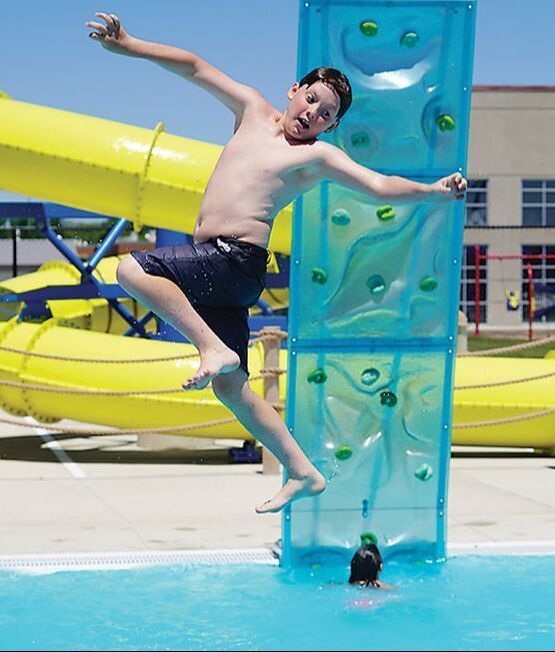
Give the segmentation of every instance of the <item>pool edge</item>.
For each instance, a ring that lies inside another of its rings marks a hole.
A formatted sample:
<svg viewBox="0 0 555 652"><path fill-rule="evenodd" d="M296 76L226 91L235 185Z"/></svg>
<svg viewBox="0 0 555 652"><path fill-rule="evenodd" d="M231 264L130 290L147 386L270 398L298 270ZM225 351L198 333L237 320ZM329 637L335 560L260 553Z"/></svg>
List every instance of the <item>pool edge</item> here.
<svg viewBox="0 0 555 652"><path fill-rule="evenodd" d="M165 565L236 564L252 564L279 565L279 547L272 548L223 549L207 550L167 550L63 553L0 555L0 571L14 571L39 574L71 570L114 570ZM447 545L447 557L470 555L514 555L537 556L555 555L555 540L544 541L452 543Z"/></svg>

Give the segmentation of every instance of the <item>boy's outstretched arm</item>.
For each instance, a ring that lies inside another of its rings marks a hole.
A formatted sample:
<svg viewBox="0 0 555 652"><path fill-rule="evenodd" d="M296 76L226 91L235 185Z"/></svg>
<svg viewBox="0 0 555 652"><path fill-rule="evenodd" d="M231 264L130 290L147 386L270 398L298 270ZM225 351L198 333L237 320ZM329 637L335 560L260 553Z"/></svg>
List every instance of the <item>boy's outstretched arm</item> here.
<svg viewBox="0 0 555 652"><path fill-rule="evenodd" d="M408 202L434 202L455 199L464 199L467 183L460 173L455 173L430 184L411 181L402 177L384 175L356 163L342 150L327 143L321 142L317 144L320 149L319 155L321 178L326 178L337 182L356 191L370 195L381 201Z"/></svg>
<svg viewBox="0 0 555 652"><path fill-rule="evenodd" d="M88 35L93 39L99 41L106 50L115 53L149 60L207 90L229 108L237 117L241 116L247 104L257 98L262 96L253 88L236 81L192 52L175 47L141 40L129 35L124 29L119 18L115 15L98 12L94 14L106 23L87 21L85 25L95 30Z"/></svg>

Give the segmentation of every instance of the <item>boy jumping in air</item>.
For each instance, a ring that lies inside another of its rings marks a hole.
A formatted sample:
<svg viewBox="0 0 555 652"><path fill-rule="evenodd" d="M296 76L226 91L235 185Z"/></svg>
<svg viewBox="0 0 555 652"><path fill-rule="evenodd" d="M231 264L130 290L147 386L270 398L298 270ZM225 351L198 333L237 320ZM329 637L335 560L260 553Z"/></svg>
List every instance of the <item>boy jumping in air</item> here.
<svg viewBox="0 0 555 652"><path fill-rule="evenodd" d="M120 262L117 272L118 281L127 292L183 334L199 349L201 363L195 375L184 383L184 390L201 389L211 383L215 395L231 410L248 431L280 460L287 472L287 482L274 497L256 508L258 513L277 512L293 500L319 494L326 488L326 482L301 449L274 408L250 388L248 381L247 350L249 337L248 308L256 303L264 287L270 233L275 215L299 196L326 178L381 200L423 202L464 198L467 182L458 172L429 185L398 177L379 174L354 162L339 148L316 139L321 133L333 131L351 104L351 87L345 75L332 68L316 68L288 90L289 107L283 112L268 103L256 89L237 82L192 52L166 45L144 41L128 34L115 14L96 13L103 22L84 23L94 30L89 36L110 52L149 60L207 90L229 108L235 116L234 135L226 145L208 182L194 230L193 244L161 248L147 252L135 251Z"/></svg>

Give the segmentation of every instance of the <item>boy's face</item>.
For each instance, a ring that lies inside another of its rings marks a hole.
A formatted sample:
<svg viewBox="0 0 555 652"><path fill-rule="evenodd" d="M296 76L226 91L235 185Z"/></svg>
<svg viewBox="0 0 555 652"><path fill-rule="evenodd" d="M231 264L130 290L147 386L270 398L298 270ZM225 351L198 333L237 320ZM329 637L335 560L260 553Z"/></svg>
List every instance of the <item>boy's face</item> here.
<svg viewBox="0 0 555 652"><path fill-rule="evenodd" d="M319 80L309 86L305 84L301 88L296 81L287 93L290 103L285 113L284 128L291 137L298 140L312 140L325 131L331 131L339 124L335 119L340 107L340 99L331 87Z"/></svg>

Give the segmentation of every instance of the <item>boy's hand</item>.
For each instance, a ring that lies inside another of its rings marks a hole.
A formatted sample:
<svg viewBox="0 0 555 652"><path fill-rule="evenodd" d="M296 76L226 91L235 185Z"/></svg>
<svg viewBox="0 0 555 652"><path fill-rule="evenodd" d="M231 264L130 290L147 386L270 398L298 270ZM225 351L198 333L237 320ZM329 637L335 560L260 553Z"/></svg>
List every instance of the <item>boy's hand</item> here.
<svg viewBox="0 0 555 652"><path fill-rule="evenodd" d="M461 200L465 198L465 194L467 187L467 180L458 172L443 178L432 184L432 192L437 193L437 199L440 201L456 199Z"/></svg>
<svg viewBox="0 0 555 652"><path fill-rule="evenodd" d="M126 33L117 15L98 12L94 14L105 21L105 25L98 22L86 22L85 25L95 30L89 34L90 38L99 41L105 49L111 52L118 53L124 53L132 37Z"/></svg>

